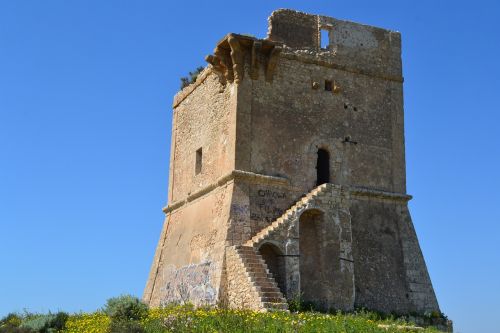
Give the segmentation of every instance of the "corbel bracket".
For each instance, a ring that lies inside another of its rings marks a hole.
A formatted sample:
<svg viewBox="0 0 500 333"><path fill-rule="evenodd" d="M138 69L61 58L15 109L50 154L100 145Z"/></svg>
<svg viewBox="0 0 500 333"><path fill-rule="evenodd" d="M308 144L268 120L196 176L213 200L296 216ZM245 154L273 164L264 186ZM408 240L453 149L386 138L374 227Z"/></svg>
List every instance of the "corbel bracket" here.
<svg viewBox="0 0 500 333"><path fill-rule="evenodd" d="M214 50L214 54L206 56L205 60L212 65L214 71L223 75L226 80L237 84L241 83L244 78L245 72L245 68L248 68L249 76L252 80L258 80L261 67L263 69L266 82L272 82L282 48L280 43L267 40L258 39L249 36L234 34L228 34L219 42Z"/></svg>

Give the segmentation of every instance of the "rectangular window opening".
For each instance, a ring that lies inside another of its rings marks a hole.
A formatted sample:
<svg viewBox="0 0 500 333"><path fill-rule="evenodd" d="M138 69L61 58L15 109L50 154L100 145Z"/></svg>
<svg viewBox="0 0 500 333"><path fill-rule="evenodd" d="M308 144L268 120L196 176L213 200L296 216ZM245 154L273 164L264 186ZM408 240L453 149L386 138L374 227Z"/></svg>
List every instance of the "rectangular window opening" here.
<svg viewBox="0 0 500 333"><path fill-rule="evenodd" d="M328 80L325 80L325 85L324 87L325 91L332 91L333 84L332 81Z"/></svg>
<svg viewBox="0 0 500 333"><path fill-rule="evenodd" d="M330 40L329 42L330 34L330 30L326 29L321 29L320 42L321 49L329 49L329 48Z"/></svg>
<svg viewBox="0 0 500 333"><path fill-rule="evenodd" d="M199 148L196 152L196 158L195 169L195 173L196 175L200 173L202 169L202 148Z"/></svg>

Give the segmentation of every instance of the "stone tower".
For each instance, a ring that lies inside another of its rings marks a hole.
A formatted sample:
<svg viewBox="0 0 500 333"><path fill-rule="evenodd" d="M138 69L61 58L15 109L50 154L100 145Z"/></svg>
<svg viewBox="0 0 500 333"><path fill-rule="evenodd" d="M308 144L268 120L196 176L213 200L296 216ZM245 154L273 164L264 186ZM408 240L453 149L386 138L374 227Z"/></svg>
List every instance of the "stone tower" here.
<svg viewBox="0 0 500 333"><path fill-rule="evenodd" d="M173 302L191 301L196 304L220 304L257 309L287 308L286 300L298 297L323 309L351 310L356 307L400 313L440 311L411 219L407 203L411 198L406 192L401 35L396 32L327 17L280 9L271 14L267 38L259 39L245 35L229 34L218 42L212 55L205 57L209 64L194 82L174 97L168 202L164 210L166 217L144 294L144 300L152 306Z"/></svg>

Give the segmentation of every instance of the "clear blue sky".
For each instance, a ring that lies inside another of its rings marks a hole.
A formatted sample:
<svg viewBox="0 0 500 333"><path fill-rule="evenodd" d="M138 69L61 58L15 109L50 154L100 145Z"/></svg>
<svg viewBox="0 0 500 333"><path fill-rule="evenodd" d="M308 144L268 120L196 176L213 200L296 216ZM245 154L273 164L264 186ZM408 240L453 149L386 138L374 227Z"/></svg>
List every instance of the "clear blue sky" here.
<svg viewBox="0 0 500 333"><path fill-rule="evenodd" d="M456 332L499 332L498 315L500 308L500 138L500 110L498 100L500 85L500 4L496 1L372 1L194 1L0 0L0 315L25 308L35 311L59 310L73 311L97 309L110 297L123 293L142 294L163 220L162 207L166 204L171 123L171 101L179 86L179 78L204 62L203 57L212 51L218 39L228 32L249 33L264 38L267 27L267 17L273 9L285 7L402 31L403 45L408 193L415 196L410 205L415 225L442 311L455 321Z"/></svg>

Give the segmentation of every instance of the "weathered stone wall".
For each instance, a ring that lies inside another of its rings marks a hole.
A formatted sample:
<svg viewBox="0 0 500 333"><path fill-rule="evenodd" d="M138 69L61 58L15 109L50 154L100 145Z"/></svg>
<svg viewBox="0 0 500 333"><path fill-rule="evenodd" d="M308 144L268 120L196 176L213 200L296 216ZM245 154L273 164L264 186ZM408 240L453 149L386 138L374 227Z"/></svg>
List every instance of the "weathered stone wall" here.
<svg viewBox="0 0 500 333"><path fill-rule="evenodd" d="M431 313L438 310L439 307L429 275L427 270L425 261L420 248L416 234L407 205L402 204L398 206L399 221L399 232L401 239L401 244L406 272L407 293L412 305L412 312L421 313Z"/></svg>
<svg viewBox="0 0 500 333"><path fill-rule="evenodd" d="M279 175L289 178L299 192L306 192L314 186L316 178L315 169L317 147L326 148L330 152L332 160L330 173L334 183L356 185L405 193L405 175L401 63L400 58L401 46L399 33L326 17L310 15L288 10L277 10L270 16L269 39L285 43L273 77L272 88L262 75L252 80L247 75L238 88L238 112L237 161L246 161L239 164L240 169L271 175ZM330 44L328 49L319 49L319 31L322 26L330 30ZM331 81L338 91L325 91L325 81ZM347 137L352 143L345 143Z"/></svg>
<svg viewBox="0 0 500 333"><path fill-rule="evenodd" d="M198 305L216 304L218 299L223 262L224 251L227 234L227 224L232 193L232 181L208 194L186 204L167 215L165 223L165 230L161 236L144 296L145 300L152 306L157 306L168 303L180 303L188 301Z"/></svg>
<svg viewBox="0 0 500 333"><path fill-rule="evenodd" d="M235 188L233 200L231 208L231 223L228 235L228 244L235 245L242 244L258 232L270 224L295 202L298 197L287 184L270 184L262 182L260 183L235 182Z"/></svg>
<svg viewBox="0 0 500 333"><path fill-rule="evenodd" d="M294 48L318 48L318 21L317 16L304 14L296 11L286 10L275 10L268 19L268 35L269 39L283 43L288 46Z"/></svg>
<svg viewBox="0 0 500 333"><path fill-rule="evenodd" d="M326 148L331 156L330 173L333 183L357 185L391 191L404 192L404 158L399 152L402 148L402 138L399 134L403 125L399 118L401 95L400 83L362 75L354 75L336 69L326 68L318 65L301 63L300 61L281 58L273 82L273 89L269 89L268 84L262 80L255 80L250 83L241 85L240 89L252 89L252 97L248 103L251 107L251 171L264 174L282 176L289 178L293 186L306 193L316 182L316 161L318 148ZM324 90L324 80L335 81L343 90L337 94ZM312 86L315 81L321 86L314 90ZM345 142L347 137L352 142Z"/></svg>
<svg viewBox="0 0 500 333"><path fill-rule="evenodd" d="M350 209L353 222L352 228L353 236L353 257L355 262L356 276L355 280L356 290L356 306L386 312L391 312L397 310L403 314L413 310L407 290L406 275L403 254L401 250L401 237L399 227L399 217L398 210L401 202L393 202L386 200L379 200L366 197L365 199L353 198Z"/></svg>
<svg viewBox="0 0 500 333"><path fill-rule="evenodd" d="M184 99L177 98L174 104L173 139L170 173L170 192L169 201L174 202L206 186L234 169L234 153L235 131L233 118L235 114L234 86L221 84L217 75L206 69L208 73L199 80L195 89ZM202 170L197 174L195 169L196 161L196 151L202 148Z"/></svg>

